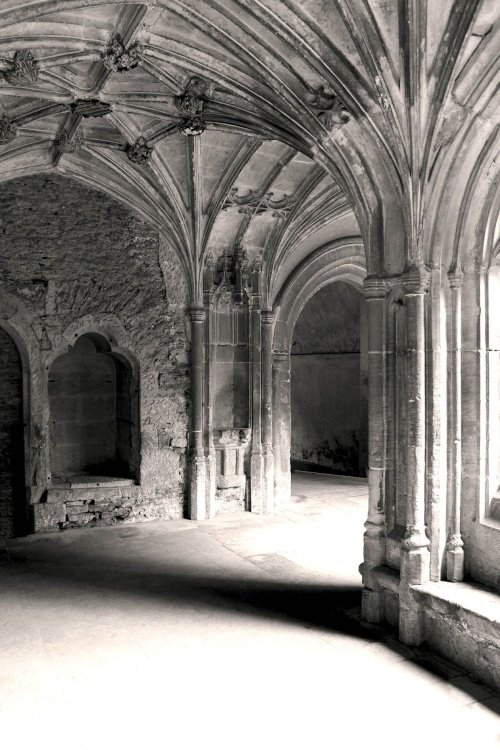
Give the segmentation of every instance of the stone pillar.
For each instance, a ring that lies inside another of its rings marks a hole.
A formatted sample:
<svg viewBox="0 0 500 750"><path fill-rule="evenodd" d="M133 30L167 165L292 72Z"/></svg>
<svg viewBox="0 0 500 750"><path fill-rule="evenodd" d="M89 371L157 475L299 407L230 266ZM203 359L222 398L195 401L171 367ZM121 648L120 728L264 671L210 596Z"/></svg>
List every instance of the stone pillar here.
<svg viewBox="0 0 500 750"><path fill-rule="evenodd" d="M204 382L203 386L204 414L204 436L203 441L204 445L205 463L206 518L213 518L216 513L216 455L213 437L213 407L211 397L211 387L214 375L214 338L213 311L207 303L206 308L206 316L204 328Z"/></svg>
<svg viewBox="0 0 500 750"><path fill-rule="evenodd" d="M362 617L369 622L381 622L384 618L384 596L373 577L373 569L384 562L385 554L384 494L385 486L385 359L385 307L386 285L383 279L375 277L367 277L364 282L364 288L367 301L368 335L368 470L369 504L364 536L364 561L361 567L364 588L362 596Z"/></svg>
<svg viewBox="0 0 500 750"><path fill-rule="evenodd" d="M406 293L407 327L407 359L408 365L406 430L407 434L407 484L406 529L401 548L400 621L400 638L404 643L416 645L422 641L419 612L409 586L430 581L430 563L429 540L426 534L425 515L426 462L425 445L426 398L425 347L425 296L428 290L429 273L424 267L413 267L404 274L403 281Z"/></svg>
<svg viewBox="0 0 500 750"><path fill-rule="evenodd" d="M274 352L273 375L273 419L272 423L273 437L273 445L275 476L275 506L281 507L290 501L291 491L290 451L291 431L290 373L290 354L286 351Z"/></svg>
<svg viewBox="0 0 500 750"><path fill-rule="evenodd" d="M261 317L262 325L261 355L262 363L262 431L263 465L264 472L263 479L263 513L271 513L274 509L274 465L272 419L273 393L272 369L273 363L273 351L272 347L274 315L273 311L262 311Z"/></svg>
<svg viewBox="0 0 500 750"><path fill-rule="evenodd" d="M206 467L203 434L203 406L204 330L205 312L203 308L190 308L191 330L191 413L190 436L190 482L189 505L189 517L193 520L202 520L206 518Z"/></svg>
<svg viewBox="0 0 500 750"><path fill-rule="evenodd" d="M446 577L449 582L462 581L464 577L464 552L460 526L461 516L461 459L461 424L462 416L461 411L462 403L461 380L461 291L463 276L461 270L448 275L451 292L451 315L450 324L451 346L450 357L451 373L450 382L451 404L451 483L450 515L446 548Z"/></svg>
<svg viewBox="0 0 500 750"><path fill-rule="evenodd" d="M250 461L250 511L257 513L264 513L263 473L264 472L261 436L262 413L261 386L261 313L259 304L260 300L253 298L250 314L250 331L251 343L250 350L251 374L252 435Z"/></svg>

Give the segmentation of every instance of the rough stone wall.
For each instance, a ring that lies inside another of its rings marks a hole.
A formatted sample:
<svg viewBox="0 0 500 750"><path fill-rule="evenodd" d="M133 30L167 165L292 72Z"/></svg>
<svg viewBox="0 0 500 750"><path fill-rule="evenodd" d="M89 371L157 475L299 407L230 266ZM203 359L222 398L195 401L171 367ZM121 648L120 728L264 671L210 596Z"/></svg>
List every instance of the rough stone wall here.
<svg viewBox="0 0 500 750"><path fill-rule="evenodd" d="M180 264L168 245L161 241L156 230L133 212L105 195L60 176L42 175L6 182L0 189L0 212L3 230L0 236L0 291L9 293L10 302L0 313L24 330L33 357L39 357L41 373L33 366L32 379L33 445L32 465L38 467L34 481L39 489L31 494L37 501L52 497L45 491L51 484L48 445L47 373L52 360L68 350L68 343L83 333L97 329L107 335L117 352L125 351L137 364L140 374L140 420L141 442L140 486L133 489L130 507L112 518L133 520L181 516L183 512L186 464L188 393L188 344L185 318L186 289ZM39 528L52 527L60 522L63 507L51 514L45 507L46 522L40 508ZM103 518L95 515L84 520L87 524L102 522ZM33 339L40 350L33 353Z"/></svg>
<svg viewBox="0 0 500 750"><path fill-rule="evenodd" d="M366 396L362 394L361 367L360 343L361 295L354 288L343 282L336 282L319 291L305 306L299 317L294 330L291 357L292 430L291 445L292 464L302 467L304 463L350 475L366 475Z"/></svg>
<svg viewBox="0 0 500 750"><path fill-rule="evenodd" d="M20 355L14 342L7 332L0 326L0 535L12 536L18 523L19 510L22 510L23 496L22 487L24 466L23 449L22 371Z"/></svg>

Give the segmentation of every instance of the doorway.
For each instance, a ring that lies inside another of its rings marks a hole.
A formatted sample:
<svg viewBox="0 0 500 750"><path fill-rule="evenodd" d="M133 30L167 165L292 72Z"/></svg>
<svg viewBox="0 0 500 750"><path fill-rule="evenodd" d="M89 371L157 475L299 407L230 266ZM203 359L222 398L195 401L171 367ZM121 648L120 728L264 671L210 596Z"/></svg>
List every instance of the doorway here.
<svg viewBox="0 0 500 750"><path fill-rule="evenodd" d="M294 329L291 348L291 469L361 477L367 476L367 446L368 430L367 407L367 334L365 301L361 291L345 281L335 281L316 292L302 309Z"/></svg>

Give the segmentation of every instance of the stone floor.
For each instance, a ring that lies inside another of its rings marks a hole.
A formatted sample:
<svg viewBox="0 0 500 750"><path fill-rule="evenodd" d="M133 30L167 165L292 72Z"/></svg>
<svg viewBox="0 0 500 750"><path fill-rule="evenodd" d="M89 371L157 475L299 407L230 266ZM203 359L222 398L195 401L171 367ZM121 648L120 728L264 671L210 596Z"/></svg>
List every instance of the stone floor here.
<svg viewBox="0 0 500 750"><path fill-rule="evenodd" d="M273 518L241 513L219 517L209 522L157 522L103 529L77 530L4 542L0 552L0 742L2 748L68 749L229 749L354 748L467 746L470 741L482 749L500 747L500 697L476 682L461 670L423 650L410 650L401 645L390 631L365 625L359 621L360 579L357 568L362 556L362 535L367 499L366 481L353 478L294 473L292 504Z"/></svg>

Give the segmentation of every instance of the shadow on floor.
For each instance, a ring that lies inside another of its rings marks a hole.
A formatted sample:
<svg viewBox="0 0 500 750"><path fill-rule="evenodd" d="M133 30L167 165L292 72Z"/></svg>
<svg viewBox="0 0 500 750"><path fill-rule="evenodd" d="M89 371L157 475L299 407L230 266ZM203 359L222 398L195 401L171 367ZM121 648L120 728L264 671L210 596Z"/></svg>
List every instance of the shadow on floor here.
<svg viewBox="0 0 500 750"><path fill-rule="evenodd" d="M162 609L174 611L192 607L198 610L243 614L247 617L294 624L325 634L341 634L371 643L380 643L425 670L444 680L467 674L464 670L423 648L409 648L398 642L396 633L386 626L371 625L362 621L360 609L361 588L288 581L267 580L259 576L228 574L195 562L188 565L144 555L146 551L120 550L120 555L106 549L104 538L101 546L84 549L78 544L59 545L45 544L41 538L37 543L25 544L13 540L6 549L0 550L0 590L13 596L18 586L22 597L27 596L44 603L79 600L83 597L94 610L102 607L113 610L124 606L141 608L141 601L147 609L147 601ZM475 698L475 681L468 678L460 688ZM500 713L494 706L490 710Z"/></svg>

